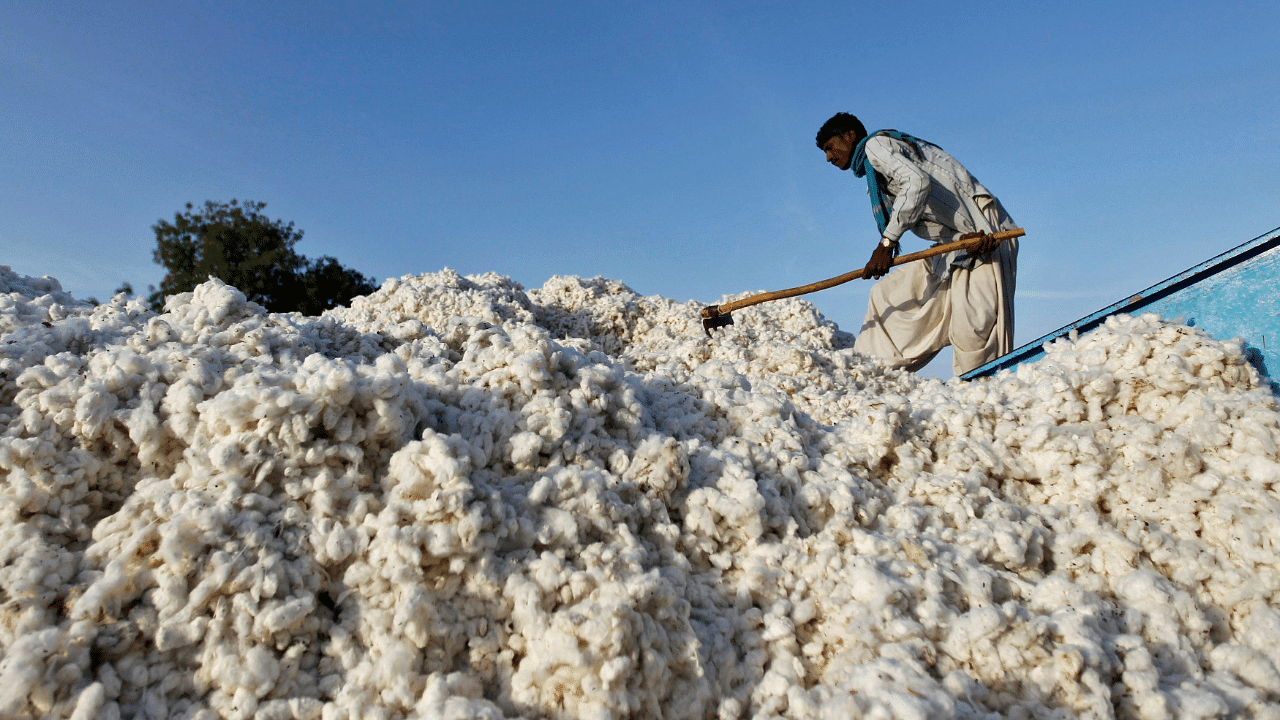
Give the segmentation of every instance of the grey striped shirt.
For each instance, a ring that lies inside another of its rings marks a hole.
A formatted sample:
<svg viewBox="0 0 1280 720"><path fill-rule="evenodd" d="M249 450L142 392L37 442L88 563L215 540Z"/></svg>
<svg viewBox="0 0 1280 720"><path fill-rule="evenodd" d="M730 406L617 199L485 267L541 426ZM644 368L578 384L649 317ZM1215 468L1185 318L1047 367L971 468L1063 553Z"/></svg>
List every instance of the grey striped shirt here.
<svg viewBox="0 0 1280 720"><path fill-rule="evenodd" d="M955 241L961 234L996 230L983 215L975 199L981 196L994 197L954 158L936 146L922 143L923 160L918 159L914 149L902 141L878 134L866 142L865 152L872 165L887 181L886 193L892 196L892 211L883 236L895 242L908 230L927 240L937 243Z"/></svg>

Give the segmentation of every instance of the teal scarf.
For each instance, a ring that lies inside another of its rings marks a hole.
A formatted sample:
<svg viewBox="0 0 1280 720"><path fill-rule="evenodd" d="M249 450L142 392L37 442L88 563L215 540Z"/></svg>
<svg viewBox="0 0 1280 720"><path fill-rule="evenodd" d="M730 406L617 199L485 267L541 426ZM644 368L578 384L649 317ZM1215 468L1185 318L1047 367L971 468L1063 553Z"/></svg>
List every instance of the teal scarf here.
<svg viewBox="0 0 1280 720"><path fill-rule="evenodd" d="M881 187L879 177L866 155L865 146L868 140L878 135L884 135L905 142L916 152L918 159L923 159L921 144L930 145L934 144L895 130L888 129L873 132L857 144L851 162L851 168L858 177L866 177L873 213L882 236L887 226L893 208L885 193L885 188Z"/></svg>

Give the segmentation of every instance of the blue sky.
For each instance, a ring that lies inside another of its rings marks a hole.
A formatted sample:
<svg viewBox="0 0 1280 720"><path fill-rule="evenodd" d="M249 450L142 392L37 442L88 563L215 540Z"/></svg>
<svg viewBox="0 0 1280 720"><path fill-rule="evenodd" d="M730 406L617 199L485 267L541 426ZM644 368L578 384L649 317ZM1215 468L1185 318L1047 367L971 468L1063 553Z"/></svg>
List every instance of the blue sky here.
<svg viewBox="0 0 1280 720"><path fill-rule="evenodd" d="M254 199L306 232L297 249L311 258L327 254L376 279L452 268L464 273L499 272L533 288L557 274L616 278L641 293L713 303L724 293L791 288L863 266L877 238L862 180L828 166L812 141L819 124L836 111L853 112L871 128L894 127L939 144L965 163L1026 229L1019 266L1016 340L1026 342L1280 225L1280 4L1273 2L879 3L723 2L16 2L0 0L0 262L23 274L56 276L73 295L105 299L125 280L141 291L160 280L151 225L204 200ZM830 318L856 332L870 284L859 281L808 297ZM908 235L904 251L923 249L924 242Z"/></svg>

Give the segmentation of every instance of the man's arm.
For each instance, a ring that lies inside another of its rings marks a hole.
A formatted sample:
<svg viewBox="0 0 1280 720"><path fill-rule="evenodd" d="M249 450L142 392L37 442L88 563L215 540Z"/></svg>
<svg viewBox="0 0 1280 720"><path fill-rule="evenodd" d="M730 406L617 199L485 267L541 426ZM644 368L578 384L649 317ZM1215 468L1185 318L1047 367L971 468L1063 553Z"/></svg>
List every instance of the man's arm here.
<svg viewBox="0 0 1280 720"><path fill-rule="evenodd" d="M930 189L931 179L915 159L915 150L904 142L883 136L876 136L867 141L865 151L873 167L888 180L889 184L897 189L892 208L883 236L895 243L922 219Z"/></svg>
<svg viewBox="0 0 1280 720"><path fill-rule="evenodd" d="M892 266L892 261L898 254L898 244L902 235L919 221L923 215L931 181L927 173L914 162L914 149L900 141L882 136L877 136L867 141L866 152L873 168L881 174L897 190L889 218L881 240L864 269L864 277L871 279L879 278L888 273ZM890 188L881 188L888 194Z"/></svg>

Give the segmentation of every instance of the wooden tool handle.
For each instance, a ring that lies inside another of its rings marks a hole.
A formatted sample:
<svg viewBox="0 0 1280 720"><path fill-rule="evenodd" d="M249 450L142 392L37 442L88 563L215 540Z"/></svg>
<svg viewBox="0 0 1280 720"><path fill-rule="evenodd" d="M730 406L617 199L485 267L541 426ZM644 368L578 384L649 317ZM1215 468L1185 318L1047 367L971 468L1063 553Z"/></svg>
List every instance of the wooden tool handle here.
<svg viewBox="0 0 1280 720"><path fill-rule="evenodd" d="M859 269L833 278L798 287L755 295L718 306L714 305L703 309L703 317L713 317L726 314L735 310L769 301L787 298L823 290L863 277L865 269ZM892 263L892 267L959 250L967 250L986 240L988 235L970 239L937 245L925 250L898 257ZM1021 227L995 233L988 236L1002 241L1024 236L1025 232Z"/></svg>

